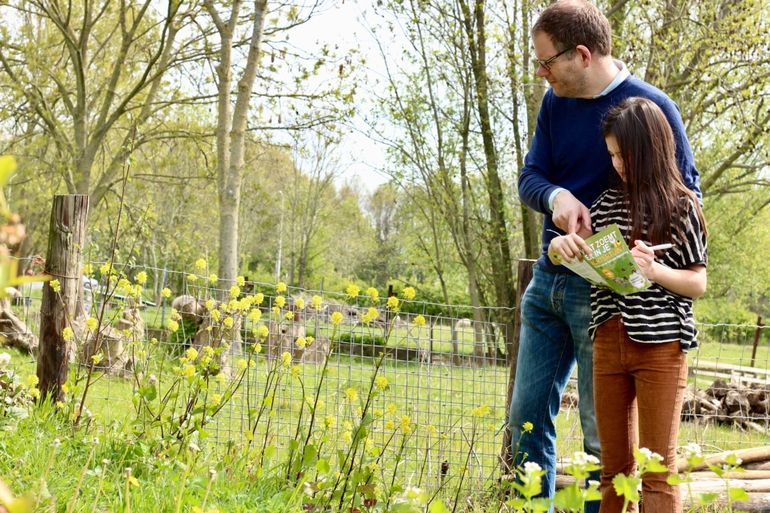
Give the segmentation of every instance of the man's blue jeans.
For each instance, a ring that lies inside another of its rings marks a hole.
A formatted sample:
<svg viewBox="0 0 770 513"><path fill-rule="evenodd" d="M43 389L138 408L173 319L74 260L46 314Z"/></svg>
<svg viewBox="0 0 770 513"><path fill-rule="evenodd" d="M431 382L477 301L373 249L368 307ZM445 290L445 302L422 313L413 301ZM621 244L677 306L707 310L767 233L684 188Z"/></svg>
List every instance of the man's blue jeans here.
<svg viewBox="0 0 770 513"><path fill-rule="evenodd" d="M562 394L576 363L578 367L578 386L580 419L584 437L584 451L598 457L600 450L594 410L592 376L592 344L587 331L591 316L590 299L590 284L574 274L550 272L535 264L533 277L523 296L521 304L521 330L516 375L509 418L514 454L514 464L530 461L538 463L546 472L543 481L543 496L552 497L555 492L556 448L555 418L559 411ZM586 512L598 511L598 500L586 503ZM534 430L522 434L522 424L531 422Z"/></svg>

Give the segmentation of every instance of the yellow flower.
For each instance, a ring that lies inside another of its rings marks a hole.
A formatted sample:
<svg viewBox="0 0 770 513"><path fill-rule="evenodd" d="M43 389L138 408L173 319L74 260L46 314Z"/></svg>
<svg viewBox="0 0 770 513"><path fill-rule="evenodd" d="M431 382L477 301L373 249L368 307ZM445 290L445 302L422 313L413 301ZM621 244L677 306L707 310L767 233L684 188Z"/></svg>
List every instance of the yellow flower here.
<svg viewBox="0 0 770 513"><path fill-rule="evenodd" d="M366 291L366 294L370 297L371 301L375 303L378 302L379 298L379 294L377 289L373 287L369 287Z"/></svg>
<svg viewBox="0 0 770 513"><path fill-rule="evenodd" d="M269 329L263 324L257 328L257 334L259 337L263 339L268 337L269 335Z"/></svg>
<svg viewBox="0 0 770 513"><path fill-rule="evenodd" d="M487 405L482 405L473 409L472 410L472 416L478 418L487 416L490 412L491 410L489 406Z"/></svg>
<svg viewBox="0 0 770 513"><path fill-rule="evenodd" d="M314 341L314 337L312 336L306 336L306 344L309 348L313 343Z"/></svg>
<svg viewBox="0 0 770 513"><path fill-rule="evenodd" d="M390 414L394 414L397 410L396 404L390 403L386 405L386 413Z"/></svg>
<svg viewBox="0 0 770 513"><path fill-rule="evenodd" d="M26 377L25 382L25 383L29 389L30 388L36 386L39 382L38 378L35 374L31 374Z"/></svg>
<svg viewBox="0 0 770 513"><path fill-rule="evenodd" d="M522 431L526 433L532 431L534 427L532 423L528 421L527 421L522 424Z"/></svg>
<svg viewBox="0 0 770 513"><path fill-rule="evenodd" d="M341 312L338 311L331 314L331 321L333 325L340 325L343 319L343 316Z"/></svg>
<svg viewBox="0 0 770 513"><path fill-rule="evenodd" d="M425 326L426 322L426 321L425 317L421 315L417 315L413 320L413 324L418 327L420 327Z"/></svg>
<svg viewBox="0 0 770 513"><path fill-rule="evenodd" d="M248 317L252 322L256 322L260 320L262 315L262 311L257 308L254 308L249 311Z"/></svg>
<svg viewBox="0 0 770 513"><path fill-rule="evenodd" d="M281 362L284 367L289 367L291 363L292 359L292 355L288 352L283 352L281 356Z"/></svg>
<svg viewBox="0 0 770 513"><path fill-rule="evenodd" d="M278 308L282 308L286 305L286 300L284 296L280 295L274 298L274 305L278 307Z"/></svg>
<svg viewBox="0 0 770 513"><path fill-rule="evenodd" d="M229 316L223 320L223 324L227 329L232 328L234 324L234 320L233 317Z"/></svg>
<svg viewBox="0 0 770 513"><path fill-rule="evenodd" d="M220 404L222 399L222 395L217 393L211 395L210 399L210 403L211 405L216 406Z"/></svg>
<svg viewBox="0 0 770 513"><path fill-rule="evenodd" d="M102 353L98 353L91 356L91 359L94 365L98 365L102 360L103 359L103 355Z"/></svg>
<svg viewBox="0 0 770 513"><path fill-rule="evenodd" d="M112 265L110 260L109 260L103 264L100 268L100 272L102 275L106 275L110 273L112 269Z"/></svg>
<svg viewBox="0 0 770 513"><path fill-rule="evenodd" d="M98 320L92 317L89 317L86 321L86 326L88 330L92 332L95 331L98 325Z"/></svg>
<svg viewBox="0 0 770 513"><path fill-rule="evenodd" d="M304 309L305 305L304 299L300 298L296 298L294 302L296 308L300 310Z"/></svg>
<svg viewBox="0 0 770 513"><path fill-rule="evenodd" d="M329 429L333 428L336 424L336 420L334 416L328 415L324 417L324 428L328 430Z"/></svg>
<svg viewBox="0 0 770 513"><path fill-rule="evenodd" d="M200 258L196 260L195 264L195 268L200 271L201 271L205 270L207 266L207 262L204 258Z"/></svg>
<svg viewBox="0 0 770 513"><path fill-rule="evenodd" d="M280 311L280 309L278 306L274 306L271 308L271 312L275 315L279 315Z"/></svg>
<svg viewBox="0 0 770 513"><path fill-rule="evenodd" d="M399 301L397 297L395 296L392 296L388 297L386 305L389 309L393 310L397 310L399 306Z"/></svg>
<svg viewBox="0 0 770 513"><path fill-rule="evenodd" d="M352 433L349 431L345 431L340 435L340 439L341 439L343 443L348 444L352 443Z"/></svg>
<svg viewBox="0 0 770 513"><path fill-rule="evenodd" d="M389 431L395 429L395 425L393 421L391 420L385 421L384 428Z"/></svg>
<svg viewBox="0 0 770 513"><path fill-rule="evenodd" d="M254 353L258 354L259 353L262 351L262 346L260 343L256 343L255 345L254 343L253 349Z"/></svg>
<svg viewBox="0 0 770 513"><path fill-rule="evenodd" d="M403 433L407 434L411 433L412 429L411 420L409 416L407 415L403 415L400 420L400 427Z"/></svg>
<svg viewBox="0 0 770 513"><path fill-rule="evenodd" d="M74 332L71 327L68 326L63 329L62 334L62 338L66 341L71 341L74 336Z"/></svg>
<svg viewBox="0 0 770 513"><path fill-rule="evenodd" d="M311 307L316 310L320 310L322 306L322 300L321 296L317 295L313 295L311 299Z"/></svg>
<svg viewBox="0 0 770 513"><path fill-rule="evenodd" d="M375 388L378 390L382 391L388 388L389 384L389 380L384 376L377 376L375 379Z"/></svg>
<svg viewBox="0 0 770 513"><path fill-rule="evenodd" d="M369 307L367 311L367 314L371 320L375 320L379 317L379 313L377 309L373 307Z"/></svg>
<svg viewBox="0 0 770 513"><path fill-rule="evenodd" d="M301 375L302 371L301 367L298 365L293 365L290 372L292 376L292 377L297 378Z"/></svg>
<svg viewBox="0 0 770 513"><path fill-rule="evenodd" d="M369 324L371 321L372 320L368 313L362 313L361 318L361 323L364 324Z"/></svg>
<svg viewBox="0 0 770 513"><path fill-rule="evenodd" d="M186 358L190 361L195 361L198 357L198 352L195 348L191 347L190 346L185 353Z"/></svg>
<svg viewBox="0 0 770 513"><path fill-rule="evenodd" d="M216 274L212 273L210 273L207 279L209 283L213 285L217 284L218 280L218 276Z"/></svg>
<svg viewBox="0 0 770 513"><path fill-rule="evenodd" d="M179 327L179 323L173 319L169 319L167 322L167 328L173 333L177 331Z"/></svg>
<svg viewBox="0 0 770 513"><path fill-rule="evenodd" d="M51 288L54 292L58 294L61 290L61 286L59 281L58 279L54 279L49 282L49 284Z"/></svg>
<svg viewBox="0 0 770 513"><path fill-rule="evenodd" d="M242 276L237 276L236 279L236 284L240 287L244 287L245 285L245 278Z"/></svg>
<svg viewBox="0 0 770 513"><path fill-rule="evenodd" d="M40 391L37 387L33 387L28 390L28 394L33 398L39 398L40 396Z"/></svg>
<svg viewBox="0 0 770 513"><path fill-rule="evenodd" d="M237 369L241 371L246 369L248 365L248 362L243 358L239 358L236 363Z"/></svg>
<svg viewBox="0 0 770 513"><path fill-rule="evenodd" d="M192 273L187 275L187 281L191 283L195 283L197 281L198 277L196 274L192 274Z"/></svg>
<svg viewBox="0 0 770 513"><path fill-rule="evenodd" d="M405 299L410 300L414 299L416 295L415 289L412 287L405 287L402 292L403 295Z"/></svg>
<svg viewBox="0 0 770 513"><path fill-rule="evenodd" d="M277 283L275 288L276 292L280 294L287 291L287 286L285 282L281 281Z"/></svg>
<svg viewBox="0 0 770 513"><path fill-rule="evenodd" d="M429 436L434 436L437 434L437 430L433 424L428 424L426 427L426 431L428 432Z"/></svg>
<svg viewBox="0 0 770 513"><path fill-rule="evenodd" d="M195 373L195 366L191 364L187 364L183 369L183 373L185 377L192 377Z"/></svg>
<svg viewBox="0 0 770 513"><path fill-rule="evenodd" d="M222 313L219 309L215 309L211 311L211 317L214 322L218 322L221 318Z"/></svg>
<svg viewBox="0 0 770 513"><path fill-rule="evenodd" d="M258 294L254 295L254 304L255 304L259 305L263 303L264 299L264 294L260 293L256 293Z"/></svg>
<svg viewBox="0 0 770 513"><path fill-rule="evenodd" d="M292 321L294 318L294 313L291 311L287 311L284 316L287 321Z"/></svg>
<svg viewBox="0 0 770 513"><path fill-rule="evenodd" d="M352 402L355 401L358 397L358 393L356 389L352 387L350 387L345 390L345 394L348 400Z"/></svg>
<svg viewBox="0 0 770 513"><path fill-rule="evenodd" d="M147 274L145 271L140 271L136 276L135 278L135 282L141 285L144 285L147 281Z"/></svg>
<svg viewBox="0 0 770 513"><path fill-rule="evenodd" d="M204 305L206 309L206 310L211 311L216 307L216 301L212 298L211 298L206 301Z"/></svg>
<svg viewBox="0 0 770 513"><path fill-rule="evenodd" d="M239 286L235 285L233 285L229 290L230 297L232 298L236 298L240 295L241 291Z"/></svg>
<svg viewBox="0 0 770 513"><path fill-rule="evenodd" d="M169 288L163 288L161 291L161 296L164 298L170 298L172 292L171 291Z"/></svg>
<svg viewBox="0 0 770 513"><path fill-rule="evenodd" d="M306 339L302 337L298 337L296 341L296 344L298 348L303 349L306 347L307 343Z"/></svg>
<svg viewBox="0 0 770 513"><path fill-rule="evenodd" d="M359 296L360 288L356 285L352 283L351 283L346 287L345 291L349 298L355 298Z"/></svg>

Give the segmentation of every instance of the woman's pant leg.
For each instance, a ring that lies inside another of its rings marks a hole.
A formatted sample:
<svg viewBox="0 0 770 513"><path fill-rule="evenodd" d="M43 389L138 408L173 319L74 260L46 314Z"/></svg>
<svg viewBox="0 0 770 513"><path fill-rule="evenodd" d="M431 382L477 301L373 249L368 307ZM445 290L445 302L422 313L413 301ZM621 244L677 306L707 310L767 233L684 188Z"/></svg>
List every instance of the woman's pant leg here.
<svg viewBox="0 0 770 513"><path fill-rule="evenodd" d="M616 494L612 482L615 475L622 473L628 475L634 471L633 449L636 437L636 414L635 397L636 393L634 379L625 369L625 331L619 318L615 317L600 326L596 334L593 345L594 403L602 457L601 488L602 496L600 513L618 513L622 511L624 499ZM635 511L635 505L631 505L630 511Z"/></svg>
<svg viewBox="0 0 770 513"><path fill-rule="evenodd" d="M631 342L635 347L635 364L633 373L635 378L639 419L639 445L663 456L663 464L668 467L669 472L643 475L642 510L648 513L678 513L682 511L679 488L668 484L666 480L669 474L677 472L676 465L676 451L682 404L687 378L687 365L686 354L681 351L679 341L656 344L642 344Z"/></svg>

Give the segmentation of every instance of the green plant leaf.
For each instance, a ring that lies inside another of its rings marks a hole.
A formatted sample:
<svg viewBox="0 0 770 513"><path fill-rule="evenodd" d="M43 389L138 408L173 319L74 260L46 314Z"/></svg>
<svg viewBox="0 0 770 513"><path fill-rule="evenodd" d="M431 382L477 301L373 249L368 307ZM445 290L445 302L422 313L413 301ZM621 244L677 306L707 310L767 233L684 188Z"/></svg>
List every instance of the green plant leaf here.
<svg viewBox="0 0 770 513"><path fill-rule="evenodd" d="M731 502L740 501L746 501L750 499L749 495L743 488L739 487L730 487L728 490L729 497Z"/></svg>

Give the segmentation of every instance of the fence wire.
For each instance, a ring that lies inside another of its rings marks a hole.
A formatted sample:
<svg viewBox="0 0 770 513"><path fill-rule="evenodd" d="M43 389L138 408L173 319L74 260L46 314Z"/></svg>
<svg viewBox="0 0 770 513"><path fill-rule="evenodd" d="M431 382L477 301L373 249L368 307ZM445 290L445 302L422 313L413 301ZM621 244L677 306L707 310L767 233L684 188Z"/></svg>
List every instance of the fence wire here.
<svg viewBox="0 0 770 513"><path fill-rule="evenodd" d="M378 362L382 362L377 375L387 378L387 389L376 395L368 411L375 417L369 435L372 444L385 448L387 462L398 455L401 471L413 485L429 478L456 479L467 461L469 477L487 478L498 470L505 420L509 370L504 352L508 326L497 321L500 308L480 308L473 319L413 313L388 311L380 301L377 319L362 322L371 304L365 297L348 304L341 295L293 289L284 294L288 303L279 309L281 315L293 307L294 320L269 321L279 293L266 294L259 308L263 315L260 322L270 326L270 334L237 392L207 429L207 443L227 444L253 438L254 442L286 450L299 424L308 425L308 404L314 404L315 389L319 389L315 428L328 430L330 443L344 449L350 442L351 430L361 416ZM681 425L680 443L696 442L713 451L765 445L770 441L770 328L760 325L698 324L700 346L689 354L690 376ZM194 344L192 336L199 327L183 323L180 331L172 335L165 327L172 314L170 300L159 299L157 305L143 306L144 337L157 339L163 353L173 360L183 353L183 344ZM106 372L90 394L89 407L96 415L115 416L130 414L133 382L128 372ZM572 383L565 394L562 412L557 420L560 457L569 457L582 446L575 387ZM269 371L284 355L288 353L300 379L283 379L275 389L269 432L263 424L254 429L255 412L263 402ZM27 285L11 308L33 333L39 333L40 293ZM201 304L210 297L224 297L225 292L208 285L192 285L182 272L162 271L168 282L180 284L177 295L188 295ZM252 348L256 342L245 319L241 330L242 352ZM324 358L331 344L332 351L323 385L319 386ZM323 308L310 309L313 294L324 294ZM226 363L235 370L242 354L228 354ZM297 348L297 339L315 339L309 347ZM275 286L257 283L244 286L264 290ZM337 311L343 320L336 328L331 317ZM410 311L427 311L417 303L409 303ZM111 319L117 319L120 308L115 303ZM100 307L98 295L91 309ZM295 307L301 297L306 307Z"/></svg>

